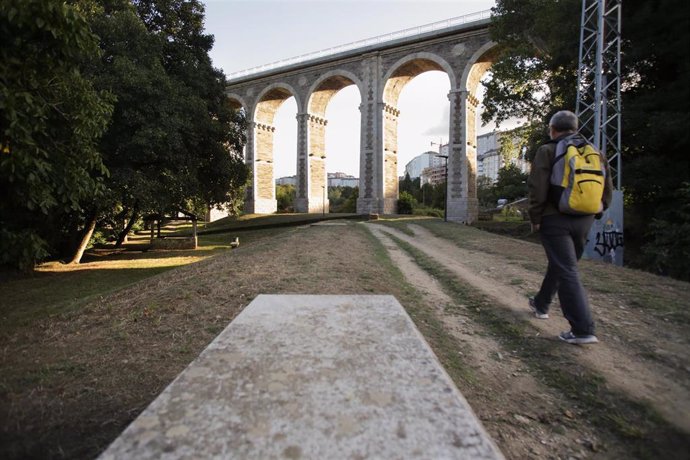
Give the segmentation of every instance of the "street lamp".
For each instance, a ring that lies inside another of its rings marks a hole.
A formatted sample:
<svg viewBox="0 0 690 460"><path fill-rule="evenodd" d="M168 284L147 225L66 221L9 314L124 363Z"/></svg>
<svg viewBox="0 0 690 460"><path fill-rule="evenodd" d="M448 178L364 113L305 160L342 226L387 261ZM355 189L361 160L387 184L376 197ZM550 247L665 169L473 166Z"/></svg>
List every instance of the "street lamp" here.
<svg viewBox="0 0 690 460"><path fill-rule="evenodd" d="M448 188L448 155L439 154L435 156L445 159L444 168L444 181L445 185L444 194L444 221L448 222L447 221L448 196L447 190Z"/></svg>
<svg viewBox="0 0 690 460"><path fill-rule="evenodd" d="M325 211L326 193L326 186L322 185L323 192L322 211L322 216L325 217Z"/></svg>

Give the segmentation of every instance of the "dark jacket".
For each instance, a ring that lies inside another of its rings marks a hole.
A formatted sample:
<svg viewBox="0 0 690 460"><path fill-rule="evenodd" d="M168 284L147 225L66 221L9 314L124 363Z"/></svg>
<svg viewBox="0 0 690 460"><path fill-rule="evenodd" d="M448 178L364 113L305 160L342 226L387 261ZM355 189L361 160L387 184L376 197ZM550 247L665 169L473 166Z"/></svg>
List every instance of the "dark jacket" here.
<svg viewBox="0 0 690 460"><path fill-rule="evenodd" d="M557 144L561 139L573 133L566 133L550 141L539 147L535 155L528 180L529 198L529 214L532 224L540 224L543 216L555 214L559 213L556 205L549 196L550 186L550 177ZM606 175L603 200L603 206L606 210L611 203L613 186L608 162L604 158L604 163L606 170Z"/></svg>

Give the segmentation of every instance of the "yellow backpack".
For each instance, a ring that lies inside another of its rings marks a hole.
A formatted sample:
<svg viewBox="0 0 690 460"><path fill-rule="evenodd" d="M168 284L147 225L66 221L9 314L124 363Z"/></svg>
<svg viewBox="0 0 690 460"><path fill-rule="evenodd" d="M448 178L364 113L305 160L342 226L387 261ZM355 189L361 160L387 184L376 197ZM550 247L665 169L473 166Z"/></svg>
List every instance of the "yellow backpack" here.
<svg viewBox="0 0 690 460"><path fill-rule="evenodd" d="M579 135L575 134L559 141L556 148L550 180L552 197L560 212L568 214L587 215L600 213L603 209L603 197L606 172L605 158L592 145Z"/></svg>

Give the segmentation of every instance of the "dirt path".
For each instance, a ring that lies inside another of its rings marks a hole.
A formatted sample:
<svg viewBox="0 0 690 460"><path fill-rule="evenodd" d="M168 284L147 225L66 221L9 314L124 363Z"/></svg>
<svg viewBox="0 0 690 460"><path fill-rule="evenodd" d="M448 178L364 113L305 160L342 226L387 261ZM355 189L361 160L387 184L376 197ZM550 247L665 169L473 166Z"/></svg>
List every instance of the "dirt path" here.
<svg viewBox="0 0 690 460"><path fill-rule="evenodd" d="M523 268L505 257L461 248L451 242L435 236L427 230L417 225L409 225L415 235L411 236L397 230L377 224L368 224L376 236L381 237L381 232L386 232L414 246L465 281L496 301L496 305L526 318L547 338L553 338L555 346L561 346L556 337L559 332L568 329L568 324L558 310L552 310L550 319L546 321L531 317L526 306L526 293L535 290L540 281L540 275ZM607 385L623 392L635 400L651 404L663 417L686 433L690 433L690 390L687 385L687 379L678 382L659 361L643 359L623 341L607 340L606 327L600 327L601 343L594 346L570 348L573 358L603 377ZM592 304L596 320L604 309ZM400 267L414 262L398 261ZM666 348L672 348L673 343L668 343ZM541 257L540 253L534 257Z"/></svg>
<svg viewBox="0 0 690 460"><path fill-rule="evenodd" d="M475 375L470 385L462 392L472 403L473 408L493 437L500 441L501 449L508 458L522 459L529 458L588 458L592 448L603 444L596 432L583 420L570 420L565 417L570 429L566 430L559 420L564 419L564 410L559 403L560 396L525 371L526 365L517 357L510 354L483 328L474 324L468 314L447 313L446 307L454 301L444 293L438 281L423 270L387 236L389 229L376 225L369 225L370 230L381 241L395 265L399 268L407 280L423 297L443 326L463 348L458 352Z"/></svg>

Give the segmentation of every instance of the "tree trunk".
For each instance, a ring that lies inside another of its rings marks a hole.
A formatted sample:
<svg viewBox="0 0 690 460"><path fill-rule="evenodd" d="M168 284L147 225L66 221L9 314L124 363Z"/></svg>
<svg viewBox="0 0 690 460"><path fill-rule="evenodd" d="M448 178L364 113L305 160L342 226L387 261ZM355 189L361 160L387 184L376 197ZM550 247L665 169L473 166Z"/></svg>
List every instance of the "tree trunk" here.
<svg viewBox="0 0 690 460"><path fill-rule="evenodd" d="M88 215L83 235L79 244L73 257L69 263L72 264L79 264L85 250L92 236L95 229L97 218L97 212L93 211Z"/></svg>
<svg viewBox="0 0 690 460"><path fill-rule="evenodd" d="M114 247L116 248L120 248L124 241L127 236L131 230L138 217L138 208L136 204L132 211L131 216L127 224L123 230L118 236L117 240Z"/></svg>

